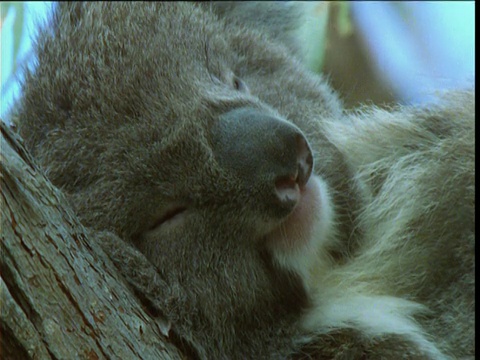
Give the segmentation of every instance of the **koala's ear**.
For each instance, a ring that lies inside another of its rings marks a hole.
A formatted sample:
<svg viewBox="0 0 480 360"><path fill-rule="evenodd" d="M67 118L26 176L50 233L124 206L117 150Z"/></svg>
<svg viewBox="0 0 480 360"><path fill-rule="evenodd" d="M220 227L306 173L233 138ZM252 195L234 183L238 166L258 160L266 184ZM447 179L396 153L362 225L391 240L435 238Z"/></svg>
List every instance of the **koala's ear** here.
<svg viewBox="0 0 480 360"><path fill-rule="evenodd" d="M313 53L318 51L311 42L313 40L318 47L322 42L318 39L323 39L325 35L328 12L328 5L321 1L213 1L200 3L228 23L233 23L250 28L256 28L273 39L281 42L288 47L291 52L295 54L308 64Z"/></svg>
<svg viewBox="0 0 480 360"><path fill-rule="evenodd" d="M232 1L211 1L204 4L220 17L258 28L263 28L268 31L271 35L277 35L293 29L301 25L301 18L304 11L309 5L304 2L288 1Z"/></svg>
<svg viewBox="0 0 480 360"><path fill-rule="evenodd" d="M221 18L224 18L227 22L233 22L251 28L256 28L274 38L286 40L286 35L290 34L301 26L304 18L304 9L306 5L302 2L288 1L245 1L213 1L205 4L215 13ZM292 45L287 42L286 45Z"/></svg>
<svg viewBox="0 0 480 360"><path fill-rule="evenodd" d="M61 1L56 3L58 13L63 16L65 20L69 20L72 24L76 24L82 16L85 10L85 2L81 1Z"/></svg>

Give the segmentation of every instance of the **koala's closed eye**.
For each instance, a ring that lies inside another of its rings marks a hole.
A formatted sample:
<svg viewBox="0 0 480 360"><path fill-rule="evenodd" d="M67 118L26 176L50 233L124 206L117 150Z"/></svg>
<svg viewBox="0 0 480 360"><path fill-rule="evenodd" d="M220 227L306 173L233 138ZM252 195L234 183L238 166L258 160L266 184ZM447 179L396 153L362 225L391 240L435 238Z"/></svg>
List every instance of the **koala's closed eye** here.
<svg viewBox="0 0 480 360"><path fill-rule="evenodd" d="M178 205L179 206L172 206L168 208L159 216L157 221L150 227L149 231L157 229L162 226L169 223L177 222L184 216L187 209L187 207Z"/></svg>
<svg viewBox="0 0 480 360"><path fill-rule="evenodd" d="M249 93L249 91L248 87L244 81L242 79L235 75L231 75L231 77L227 76L219 76L213 75L211 74L210 76L214 83L218 85L225 85L230 86L235 90L242 92Z"/></svg>
<svg viewBox="0 0 480 360"><path fill-rule="evenodd" d="M249 90L245 82L237 76L234 76L233 79L233 85L236 90L249 93Z"/></svg>

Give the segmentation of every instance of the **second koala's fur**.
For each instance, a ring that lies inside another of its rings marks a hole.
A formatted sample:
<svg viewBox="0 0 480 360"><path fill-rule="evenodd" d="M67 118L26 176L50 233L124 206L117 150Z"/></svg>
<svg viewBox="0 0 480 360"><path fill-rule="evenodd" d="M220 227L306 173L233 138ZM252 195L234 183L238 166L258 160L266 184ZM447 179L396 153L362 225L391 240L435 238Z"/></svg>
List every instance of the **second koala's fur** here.
<svg viewBox="0 0 480 360"><path fill-rule="evenodd" d="M278 358L393 359L442 359L474 356L474 92L455 93L429 109L399 107L390 111L366 108L347 115L324 79L310 72L264 29L256 30L228 21L226 11L190 3L98 3L60 3L52 19L51 27L41 32L37 44L38 67L26 76L16 116L21 135L54 184L67 194L83 223L90 228L137 292L171 320L174 330L197 357L208 359Z"/></svg>

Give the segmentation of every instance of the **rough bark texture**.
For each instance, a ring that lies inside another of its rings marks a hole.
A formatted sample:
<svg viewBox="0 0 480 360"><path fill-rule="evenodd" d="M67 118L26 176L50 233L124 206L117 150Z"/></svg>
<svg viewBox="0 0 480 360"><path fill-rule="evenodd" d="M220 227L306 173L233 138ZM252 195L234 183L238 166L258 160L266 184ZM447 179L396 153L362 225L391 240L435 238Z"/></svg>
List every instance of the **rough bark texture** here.
<svg viewBox="0 0 480 360"><path fill-rule="evenodd" d="M54 187L40 171L17 137L1 121L0 185L1 189L0 207L1 213L0 299L1 303L0 318L0 358L5 359L175 359L184 358L174 345L173 336L169 336L169 325L165 320L148 314L119 277L112 263L96 243L88 239L88 231L80 224L60 191Z"/></svg>

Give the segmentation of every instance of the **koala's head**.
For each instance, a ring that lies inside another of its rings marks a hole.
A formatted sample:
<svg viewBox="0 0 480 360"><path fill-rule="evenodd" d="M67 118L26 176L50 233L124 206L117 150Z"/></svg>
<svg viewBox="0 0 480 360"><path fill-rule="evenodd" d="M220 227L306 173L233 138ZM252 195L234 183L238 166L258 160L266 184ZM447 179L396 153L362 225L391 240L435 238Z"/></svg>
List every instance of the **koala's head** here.
<svg viewBox="0 0 480 360"><path fill-rule="evenodd" d="M341 166L320 131L318 120L325 116L338 116L340 109L337 99L321 79L303 70L282 46L273 44L259 33L229 26L190 3L101 3L61 4L49 29L44 31L38 42L38 65L35 72L27 76L19 115L21 133L53 182L67 193L85 225L114 232L137 245L168 279L188 288L198 303L209 303L213 311L242 317L263 302L267 306L276 303L286 312L304 305L304 280L309 262L323 238L328 237L332 214L326 182L330 181L328 168Z"/></svg>

